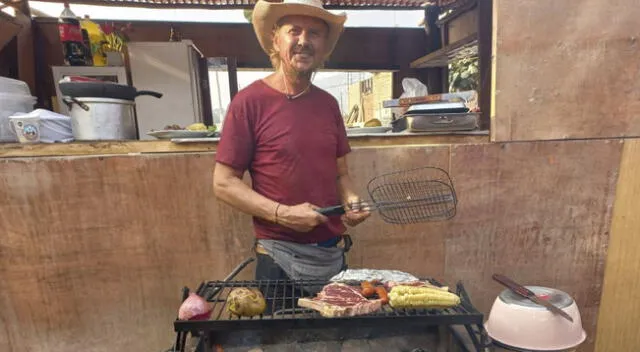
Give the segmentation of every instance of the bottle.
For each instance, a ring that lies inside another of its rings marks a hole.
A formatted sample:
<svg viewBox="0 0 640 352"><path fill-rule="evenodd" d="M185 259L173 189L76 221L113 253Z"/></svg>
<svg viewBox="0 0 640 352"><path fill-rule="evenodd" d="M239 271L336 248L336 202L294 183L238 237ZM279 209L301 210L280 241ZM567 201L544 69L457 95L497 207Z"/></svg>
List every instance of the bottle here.
<svg viewBox="0 0 640 352"><path fill-rule="evenodd" d="M179 30L175 29L172 24L170 28L170 34L169 41L172 42L178 42L182 40L182 36Z"/></svg>
<svg viewBox="0 0 640 352"><path fill-rule="evenodd" d="M85 53L84 55L87 67L88 66L93 66L93 60L91 50L91 45L89 36L88 31L84 28L82 28L81 31L83 40L83 44Z"/></svg>
<svg viewBox="0 0 640 352"><path fill-rule="evenodd" d="M64 2L64 9L59 18L58 23L59 35L62 46L65 64L72 66L87 66L86 50L83 41L80 23L73 12L70 10L68 2Z"/></svg>

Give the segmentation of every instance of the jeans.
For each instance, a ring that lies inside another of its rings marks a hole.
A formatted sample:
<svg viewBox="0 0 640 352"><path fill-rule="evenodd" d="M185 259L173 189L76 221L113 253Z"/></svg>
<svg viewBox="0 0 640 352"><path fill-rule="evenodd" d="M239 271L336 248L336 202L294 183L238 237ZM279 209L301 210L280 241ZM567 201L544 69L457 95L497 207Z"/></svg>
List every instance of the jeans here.
<svg viewBox="0 0 640 352"><path fill-rule="evenodd" d="M266 300L267 306L263 314L269 315L282 309L289 309L295 307L296 298L302 296L302 291L298 289L293 290L288 284L286 288L281 285L277 286L270 284L262 288L262 293ZM267 280L271 281L278 280L291 280L282 268L274 262L272 258L266 254L256 253L257 258L256 263L255 280Z"/></svg>
<svg viewBox="0 0 640 352"><path fill-rule="evenodd" d="M307 296L303 290L289 286L280 285L276 286L271 284L262 288L262 293L266 301L267 306L263 314L269 315L282 309L291 309L296 307L297 298ZM278 280L291 280L286 273L269 255L256 253L256 259L255 280L267 280L271 281ZM347 269L346 259L342 271Z"/></svg>

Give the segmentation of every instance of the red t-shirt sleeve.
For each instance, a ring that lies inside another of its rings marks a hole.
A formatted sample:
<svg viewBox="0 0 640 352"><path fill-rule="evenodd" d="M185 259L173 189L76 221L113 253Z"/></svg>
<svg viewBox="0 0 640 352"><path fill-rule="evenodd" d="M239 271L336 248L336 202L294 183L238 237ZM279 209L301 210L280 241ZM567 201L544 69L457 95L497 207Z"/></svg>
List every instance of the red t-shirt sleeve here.
<svg viewBox="0 0 640 352"><path fill-rule="evenodd" d="M337 127L337 153L336 157L339 158L344 156L350 152L351 148L348 141L345 124L338 105L335 101L334 108L334 115L336 119Z"/></svg>
<svg viewBox="0 0 640 352"><path fill-rule="evenodd" d="M241 109L238 105L231 103L224 122L220 140L218 144L216 155L216 161L240 171L244 171L248 169L252 161L255 144L253 125L251 122L250 115L246 109Z"/></svg>

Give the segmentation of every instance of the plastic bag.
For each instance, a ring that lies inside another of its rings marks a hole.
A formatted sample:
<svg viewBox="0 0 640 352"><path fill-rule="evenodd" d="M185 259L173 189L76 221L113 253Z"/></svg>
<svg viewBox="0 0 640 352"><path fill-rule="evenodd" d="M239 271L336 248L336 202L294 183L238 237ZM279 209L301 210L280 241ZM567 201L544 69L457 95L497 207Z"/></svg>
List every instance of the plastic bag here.
<svg viewBox="0 0 640 352"><path fill-rule="evenodd" d="M428 90L427 86L423 84L419 79L407 77L402 80L403 92L399 98L403 98L424 96L428 95ZM406 108L401 107L392 108L392 113L397 117L401 116L406 110Z"/></svg>
<svg viewBox="0 0 640 352"><path fill-rule="evenodd" d="M415 78L404 78L402 82L403 92L400 98L423 96L428 95L428 88L422 82Z"/></svg>

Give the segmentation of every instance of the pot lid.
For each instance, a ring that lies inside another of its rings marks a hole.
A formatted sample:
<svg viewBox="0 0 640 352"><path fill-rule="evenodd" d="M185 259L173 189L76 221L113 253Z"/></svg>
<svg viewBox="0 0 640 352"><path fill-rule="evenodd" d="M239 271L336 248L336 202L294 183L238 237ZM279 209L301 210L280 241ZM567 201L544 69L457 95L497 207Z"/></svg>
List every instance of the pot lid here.
<svg viewBox="0 0 640 352"><path fill-rule="evenodd" d="M574 302L571 296L564 292L556 289L537 286L524 286L528 289L535 293L539 297L548 301L552 304L561 309L563 309L569 306ZM547 308L536 303L511 291L510 289L505 289L500 293L499 298L506 303L536 309L547 309Z"/></svg>

